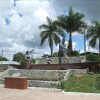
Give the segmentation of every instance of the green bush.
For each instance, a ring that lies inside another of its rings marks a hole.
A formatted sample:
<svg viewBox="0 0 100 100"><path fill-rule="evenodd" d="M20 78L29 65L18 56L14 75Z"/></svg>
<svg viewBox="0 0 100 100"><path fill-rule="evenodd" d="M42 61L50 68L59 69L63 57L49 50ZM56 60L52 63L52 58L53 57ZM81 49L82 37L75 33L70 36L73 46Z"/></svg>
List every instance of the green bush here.
<svg viewBox="0 0 100 100"><path fill-rule="evenodd" d="M52 56L54 57L58 57L58 52L54 52Z"/></svg>
<svg viewBox="0 0 100 100"><path fill-rule="evenodd" d="M36 59L33 58L32 61L33 65L34 64L36 63Z"/></svg>
<svg viewBox="0 0 100 100"><path fill-rule="evenodd" d="M86 56L87 61L100 61L100 55L97 55L92 53L87 55Z"/></svg>
<svg viewBox="0 0 100 100"><path fill-rule="evenodd" d="M80 55L79 51L75 50L76 51L67 50L68 57L69 56L80 56Z"/></svg>
<svg viewBox="0 0 100 100"><path fill-rule="evenodd" d="M97 61L100 61L100 55L97 55Z"/></svg>
<svg viewBox="0 0 100 100"><path fill-rule="evenodd" d="M4 57L1 57L0 55L0 62L1 60L4 61L8 61L8 59Z"/></svg>

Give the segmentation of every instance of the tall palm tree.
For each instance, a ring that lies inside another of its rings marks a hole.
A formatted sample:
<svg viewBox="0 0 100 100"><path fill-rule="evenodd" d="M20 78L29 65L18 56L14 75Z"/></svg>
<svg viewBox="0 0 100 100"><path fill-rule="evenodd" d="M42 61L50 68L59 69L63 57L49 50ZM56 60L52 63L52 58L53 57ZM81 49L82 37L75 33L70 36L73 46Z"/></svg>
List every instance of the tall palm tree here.
<svg viewBox="0 0 100 100"><path fill-rule="evenodd" d="M90 46L94 48L96 44L97 39L99 39L99 55L100 53L100 21L94 20L92 22L93 25L90 26L88 30L87 35L86 34L87 39L90 39L89 44Z"/></svg>
<svg viewBox="0 0 100 100"><path fill-rule="evenodd" d="M53 43L57 44L56 45L60 43L61 39L60 41L60 36L64 36L64 32L57 26L55 24L48 16L47 19L47 24L43 24L38 27L43 30L41 31L40 35L41 39L41 47L48 38L48 40L49 46L51 50L51 57L53 53Z"/></svg>
<svg viewBox="0 0 100 100"><path fill-rule="evenodd" d="M69 9L68 15L64 15L58 16L58 20L54 22L58 25L58 26L62 28L68 33L69 33L69 44L68 49L72 51L72 33L79 30L82 26L83 23L84 25L84 21L82 19L84 18L84 14L76 12L76 14L72 8L71 6Z"/></svg>

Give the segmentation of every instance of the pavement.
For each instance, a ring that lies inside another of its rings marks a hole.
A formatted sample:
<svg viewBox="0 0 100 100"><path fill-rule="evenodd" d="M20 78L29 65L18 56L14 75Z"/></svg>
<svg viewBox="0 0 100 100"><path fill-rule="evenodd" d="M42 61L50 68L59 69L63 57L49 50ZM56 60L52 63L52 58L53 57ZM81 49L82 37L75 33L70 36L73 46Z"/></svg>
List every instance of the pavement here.
<svg viewBox="0 0 100 100"><path fill-rule="evenodd" d="M34 87L23 90L18 89L14 89L4 88L4 86L0 86L0 100L100 100L100 94L92 93L80 93L70 92L66 92L56 89L42 88L38 88Z"/></svg>

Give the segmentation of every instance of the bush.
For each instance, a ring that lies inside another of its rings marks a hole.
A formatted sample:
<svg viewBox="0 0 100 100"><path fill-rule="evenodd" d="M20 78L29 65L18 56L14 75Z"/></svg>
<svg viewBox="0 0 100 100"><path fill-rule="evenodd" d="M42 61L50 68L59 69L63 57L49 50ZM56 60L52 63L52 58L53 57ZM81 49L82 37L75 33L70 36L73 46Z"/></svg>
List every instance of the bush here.
<svg viewBox="0 0 100 100"><path fill-rule="evenodd" d="M58 52L54 52L52 56L53 57L58 57Z"/></svg>
<svg viewBox="0 0 100 100"><path fill-rule="evenodd" d="M36 63L36 59L33 58L32 61L33 65L34 64Z"/></svg>
<svg viewBox="0 0 100 100"><path fill-rule="evenodd" d="M80 55L79 51L75 50L75 51L68 50L67 52L68 56L80 56Z"/></svg>
<svg viewBox="0 0 100 100"><path fill-rule="evenodd" d="M100 55L96 55L92 53L87 55L86 56L87 61L100 61Z"/></svg>
<svg viewBox="0 0 100 100"><path fill-rule="evenodd" d="M8 61L8 59L4 57L0 56L0 62L1 60L4 61Z"/></svg>

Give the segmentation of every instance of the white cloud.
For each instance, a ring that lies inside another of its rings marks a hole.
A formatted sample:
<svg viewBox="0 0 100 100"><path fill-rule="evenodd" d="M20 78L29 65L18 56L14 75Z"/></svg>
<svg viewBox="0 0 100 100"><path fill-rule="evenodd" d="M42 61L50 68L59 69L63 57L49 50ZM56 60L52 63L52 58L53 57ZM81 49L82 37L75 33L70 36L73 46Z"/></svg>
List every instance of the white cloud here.
<svg viewBox="0 0 100 100"><path fill-rule="evenodd" d="M94 52L99 53L99 47L98 43L99 45L99 40L97 40L97 42L94 48L93 49L90 45L89 47L89 42L86 42L86 51L90 52Z"/></svg>
<svg viewBox="0 0 100 100"><path fill-rule="evenodd" d="M9 50L8 49L8 53L4 52L4 55L11 59L11 57L14 53L19 52L24 52L25 54L25 51L30 50L33 48L35 49L33 50L40 54L45 53L50 53L50 50L46 42L43 47L40 47L40 29L39 31L38 26L46 22L46 16L48 16L53 19L55 19L56 13L53 7L51 9L51 6L48 0L43 1L37 0L20 0L16 1L16 7L13 6L13 0L8 0L10 1L4 1L6 2L0 1L0 33L0 43L1 49L5 43L6 44ZM6 25L5 19L8 18L10 21L9 25ZM23 16L20 16L21 15ZM8 55L5 55L6 54Z"/></svg>
<svg viewBox="0 0 100 100"><path fill-rule="evenodd" d="M73 36L82 36L82 34L77 32L73 32L72 35Z"/></svg>
<svg viewBox="0 0 100 100"><path fill-rule="evenodd" d="M72 45L73 50L75 50L75 46L78 44L75 42L73 42Z"/></svg>
<svg viewBox="0 0 100 100"><path fill-rule="evenodd" d="M98 39L95 47L96 48L92 48L89 44L89 41L86 41L86 52L92 52L99 53L99 51L98 46L99 48L98 41L99 43ZM84 51L85 50L81 50L80 53L83 53Z"/></svg>
<svg viewBox="0 0 100 100"><path fill-rule="evenodd" d="M7 18L5 17L9 16L9 13L12 8L13 2L13 0L0 0L0 17Z"/></svg>
<svg viewBox="0 0 100 100"><path fill-rule="evenodd" d="M0 46L1 50L4 46L5 45L7 46L7 50L5 52L4 50L4 54L7 58L11 59L13 54L19 51L26 53L25 52L25 51L30 50L33 48L34 48L34 52L35 52L39 53L37 55L44 53L49 53L50 55L50 50L46 42L43 46L42 48L40 45L40 29L39 31L38 26L46 22L45 18L48 16L53 19L55 19L57 14L60 12L56 12L55 6L51 4L52 3L48 1L50 0L16 0L16 6L14 6L14 0L0 0ZM8 23L4 21L7 19L9 19L9 21L10 21L8 25L5 25ZM58 46L56 47L54 47L54 51L58 51ZM73 43L73 49L75 49L76 43ZM72 35L80 35L76 33ZM98 49L98 45L96 45L97 50ZM62 5L62 3L58 3L61 5ZM64 5L67 5L64 3L63 1ZM60 8L59 6L59 9L61 12Z"/></svg>

